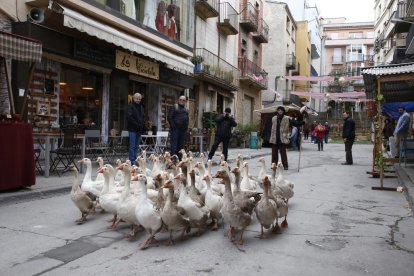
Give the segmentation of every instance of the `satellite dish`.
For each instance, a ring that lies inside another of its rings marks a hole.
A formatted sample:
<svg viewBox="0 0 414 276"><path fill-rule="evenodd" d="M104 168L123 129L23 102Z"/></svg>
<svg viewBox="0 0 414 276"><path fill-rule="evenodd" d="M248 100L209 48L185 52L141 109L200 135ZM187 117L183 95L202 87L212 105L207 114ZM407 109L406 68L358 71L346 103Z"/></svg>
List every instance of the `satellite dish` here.
<svg viewBox="0 0 414 276"><path fill-rule="evenodd" d="M44 20L44 11L42 9L36 8L32 8L27 15L28 20L32 22L38 23L42 23Z"/></svg>

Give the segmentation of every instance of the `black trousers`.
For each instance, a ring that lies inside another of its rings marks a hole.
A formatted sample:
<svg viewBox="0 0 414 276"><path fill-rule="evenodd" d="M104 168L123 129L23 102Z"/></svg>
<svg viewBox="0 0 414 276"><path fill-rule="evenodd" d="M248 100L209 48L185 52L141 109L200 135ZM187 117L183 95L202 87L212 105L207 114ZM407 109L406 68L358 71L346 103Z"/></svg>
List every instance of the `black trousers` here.
<svg viewBox="0 0 414 276"><path fill-rule="evenodd" d="M222 152L225 158L225 161L227 161L228 154L228 150L229 142L231 137L225 137L217 135L216 134L214 143L212 146L209 153L208 158L209 159L211 160L213 158L214 154L218 147L221 142L223 143L223 150Z"/></svg>
<svg viewBox="0 0 414 276"><path fill-rule="evenodd" d="M344 142L345 144L346 159L346 163L351 164L353 164L352 150L352 146L354 142L354 139L348 139Z"/></svg>
<svg viewBox="0 0 414 276"><path fill-rule="evenodd" d="M272 163L278 163L278 154L280 151L280 154L282 162L284 168L288 168L288 163L286 151L286 144L281 143L279 144L272 144Z"/></svg>

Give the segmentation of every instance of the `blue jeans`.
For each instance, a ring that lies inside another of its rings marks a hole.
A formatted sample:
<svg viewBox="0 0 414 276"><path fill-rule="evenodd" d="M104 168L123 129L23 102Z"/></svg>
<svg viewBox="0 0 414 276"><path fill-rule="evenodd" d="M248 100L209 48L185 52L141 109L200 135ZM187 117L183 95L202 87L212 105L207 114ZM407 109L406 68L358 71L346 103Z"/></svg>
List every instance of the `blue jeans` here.
<svg viewBox="0 0 414 276"><path fill-rule="evenodd" d="M297 150L297 136L293 136L295 137L291 137L291 149L293 150Z"/></svg>
<svg viewBox="0 0 414 276"><path fill-rule="evenodd" d="M326 133L325 136L324 141L325 139L325 143L328 143L329 137L329 133Z"/></svg>
<svg viewBox="0 0 414 276"><path fill-rule="evenodd" d="M139 146L141 141L141 132L135 132L129 131L129 159L133 165L134 164L137 157L138 151Z"/></svg>
<svg viewBox="0 0 414 276"><path fill-rule="evenodd" d="M176 154L177 155L180 150L184 148L185 141L186 137L186 131L187 130L174 128L170 130L170 135L171 153L172 155Z"/></svg>

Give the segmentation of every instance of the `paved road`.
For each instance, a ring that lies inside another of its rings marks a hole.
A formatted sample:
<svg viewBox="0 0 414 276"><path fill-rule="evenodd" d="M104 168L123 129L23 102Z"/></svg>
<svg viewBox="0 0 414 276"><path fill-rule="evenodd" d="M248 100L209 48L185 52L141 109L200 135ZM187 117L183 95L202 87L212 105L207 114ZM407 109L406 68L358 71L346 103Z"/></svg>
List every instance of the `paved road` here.
<svg viewBox="0 0 414 276"><path fill-rule="evenodd" d="M245 235L245 245L236 247L223 235L223 228L216 232L206 230L201 237L188 237L183 240L178 240L175 246L169 247L162 245L142 251L138 250L138 243L145 238L145 233L140 232L135 240L124 239L122 235L130 229L125 225L115 231L106 229L110 215L98 214L83 225L75 225L74 221L80 215L67 195L57 195L53 197L0 206L0 242L2 250L0 254L0 270L2 275L180 275L250 275L254 274L271 275L414 275L414 220L404 195L396 192L374 191L370 187L379 185L378 179L368 178L366 172L370 169L372 146L358 145L354 147L354 166L340 166L344 158L343 145L327 144L324 152L318 152L314 145L306 144L301 159L301 170L297 172L298 152L289 152L290 170L285 173L285 177L295 182L295 196L291 199L288 220L290 226L279 234L269 234L265 241L255 238L260 228L255 219ZM252 175L258 173L257 158L249 161ZM393 187L398 186L398 179L388 179L386 185ZM168 235L162 234L158 239L165 240ZM267 168L271 157L266 156Z"/></svg>

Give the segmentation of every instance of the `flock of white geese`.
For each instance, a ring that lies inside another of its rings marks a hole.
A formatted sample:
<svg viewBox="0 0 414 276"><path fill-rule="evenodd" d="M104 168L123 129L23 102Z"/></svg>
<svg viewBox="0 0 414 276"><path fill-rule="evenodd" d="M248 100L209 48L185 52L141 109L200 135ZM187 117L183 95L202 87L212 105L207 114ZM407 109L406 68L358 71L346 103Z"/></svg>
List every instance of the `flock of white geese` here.
<svg viewBox="0 0 414 276"><path fill-rule="evenodd" d="M195 235L201 234L200 230L209 226L213 230L217 230L220 223L225 223L230 226L227 235L234 244L243 244L243 235L245 228L251 224L253 211L261 226L261 232L258 238L264 238L264 229L271 229L271 232L280 232L278 218L284 218L281 227L287 227L288 201L293 195L293 183L283 178L282 172L283 165L272 163L272 175L265 175L265 158L260 158L261 167L257 177L249 175L247 162L243 162L241 155L236 158L236 166L231 169L223 158L216 174L212 175L212 160L206 161L202 154L200 162L194 162L191 152L182 151L182 161L178 162L176 156L171 156L168 152L159 156L150 155L147 161L145 152L136 160L139 166L132 165L128 159L124 164L118 158L115 169L111 164L103 164L103 159L98 157L99 169L96 178L92 180L92 164L90 159L84 158L78 162L86 166L86 172L81 185L76 167L72 165L70 169L75 174L71 194L71 199L81 212L83 216L75 222L82 224L87 220L87 216L95 213L95 208L101 208L103 212L113 214L112 223L107 227L115 229L121 221L131 225L131 230L127 235L134 238L140 225L150 236L139 245L142 250L158 240L154 238L158 232L170 232L166 245L173 245L173 232L181 231L181 236L189 233L192 228L199 228ZM236 240L236 230L240 230L240 236ZM152 169L147 168L147 164L152 163Z"/></svg>

